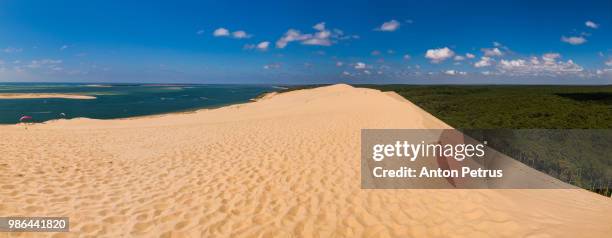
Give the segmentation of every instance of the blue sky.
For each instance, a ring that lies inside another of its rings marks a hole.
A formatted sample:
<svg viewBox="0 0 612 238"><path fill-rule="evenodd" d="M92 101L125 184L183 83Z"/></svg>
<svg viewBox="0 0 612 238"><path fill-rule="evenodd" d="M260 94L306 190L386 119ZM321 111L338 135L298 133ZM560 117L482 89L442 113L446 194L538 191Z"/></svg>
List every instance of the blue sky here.
<svg viewBox="0 0 612 238"><path fill-rule="evenodd" d="M439 83L578 84L611 84L612 78L612 1L312 1L176 1L161 3L145 1L5 1L0 2L0 81L77 82L156 82L179 83L283 83L290 84L325 83L398 83L435 84Z"/></svg>

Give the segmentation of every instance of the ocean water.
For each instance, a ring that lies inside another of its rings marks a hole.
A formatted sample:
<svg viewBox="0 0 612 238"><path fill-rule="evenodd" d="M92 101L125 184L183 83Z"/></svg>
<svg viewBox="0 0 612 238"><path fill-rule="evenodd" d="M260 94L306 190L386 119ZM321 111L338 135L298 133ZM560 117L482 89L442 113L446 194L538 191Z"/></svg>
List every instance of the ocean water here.
<svg viewBox="0 0 612 238"><path fill-rule="evenodd" d="M209 85L141 84L63 84L55 83L51 84L29 83L0 83L0 93L63 93L95 96L97 98L91 100L69 99L0 99L0 124L11 124L18 123L20 117L25 115L33 117L33 122L42 122L50 120L65 118L65 119L81 117L100 119L122 118L185 111L206 108L212 108L246 102L265 92L279 91L279 87L254 85Z"/></svg>

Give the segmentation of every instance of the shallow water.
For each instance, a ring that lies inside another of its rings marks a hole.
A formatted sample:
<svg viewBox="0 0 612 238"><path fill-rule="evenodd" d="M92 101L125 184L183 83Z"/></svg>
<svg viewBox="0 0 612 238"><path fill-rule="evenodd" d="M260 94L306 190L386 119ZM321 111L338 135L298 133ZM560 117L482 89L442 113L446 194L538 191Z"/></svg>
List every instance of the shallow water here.
<svg viewBox="0 0 612 238"><path fill-rule="evenodd" d="M0 93L53 93L74 94L96 96L94 100L62 99L0 99L0 124L9 124L18 123L21 116L26 115L33 117L33 122L42 122L55 119L84 117L102 119L122 118L192 110L203 108L211 108L246 102L262 93L280 90L272 86L248 85L189 85L137 84L65 84L55 83L51 84L31 83L0 83Z"/></svg>

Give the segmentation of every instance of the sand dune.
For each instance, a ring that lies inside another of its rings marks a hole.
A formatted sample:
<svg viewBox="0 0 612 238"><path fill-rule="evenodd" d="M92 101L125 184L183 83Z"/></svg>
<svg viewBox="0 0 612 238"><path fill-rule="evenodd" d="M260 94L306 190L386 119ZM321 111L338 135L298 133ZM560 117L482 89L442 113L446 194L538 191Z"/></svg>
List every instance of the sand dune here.
<svg viewBox="0 0 612 238"><path fill-rule="evenodd" d="M97 98L93 96L81 95L71 94L49 93L0 93L0 99L27 99L48 98L53 98L74 99L95 99Z"/></svg>
<svg viewBox="0 0 612 238"><path fill-rule="evenodd" d="M20 125L0 126L0 215L5 216L70 216L71 233L46 233L0 234L4 236L35 237L41 236L58 237L380 237L608 237L612 232L612 200L584 190L364 190L360 188L360 128L448 128L450 127L397 95L342 85L314 89L294 91L265 98L256 102L187 114L177 114L118 120L72 119L34 125L26 129Z"/></svg>

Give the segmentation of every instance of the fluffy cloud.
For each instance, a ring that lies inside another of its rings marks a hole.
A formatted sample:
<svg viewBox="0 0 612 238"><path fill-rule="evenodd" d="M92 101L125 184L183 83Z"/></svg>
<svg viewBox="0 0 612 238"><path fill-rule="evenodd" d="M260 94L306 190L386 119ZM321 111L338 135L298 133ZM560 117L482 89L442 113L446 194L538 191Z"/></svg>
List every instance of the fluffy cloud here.
<svg viewBox="0 0 612 238"><path fill-rule="evenodd" d="M605 65L610 66L612 66L612 59L610 59L606 61L605 64Z"/></svg>
<svg viewBox="0 0 612 238"><path fill-rule="evenodd" d="M568 43L572 45L579 45L584 43L588 40L582 36L574 36L568 37L562 36L561 39L562 42L564 42Z"/></svg>
<svg viewBox="0 0 612 238"><path fill-rule="evenodd" d="M561 55L558 53L547 53L542 56L542 60L543 60L548 63L554 63L557 59L561 58ZM534 59L533 57L532 59ZM536 57L535 59L537 59Z"/></svg>
<svg viewBox="0 0 612 238"><path fill-rule="evenodd" d="M403 57L404 60L410 60L411 58L412 57L408 54L405 54Z"/></svg>
<svg viewBox="0 0 612 238"><path fill-rule="evenodd" d="M400 23L396 20L391 20L387 22L384 22L380 27L375 29L375 30L382 31L392 32L396 30L400 27Z"/></svg>
<svg viewBox="0 0 612 238"><path fill-rule="evenodd" d="M600 76L604 75L608 75L608 74L612 76L612 69L606 68L608 69L600 69L596 70L596 74Z"/></svg>
<svg viewBox="0 0 612 238"><path fill-rule="evenodd" d="M335 43L339 40L352 39L359 38L356 36L348 36L344 35L344 32L338 29L328 30L324 22L322 22L313 26L313 30L314 29L318 31L314 33L310 33L306 34L294 29L289 29L280 39L276 41L276 47L281 49L286 47L289 43L297 41L304 45L330 46Z"/></svg>
<svg viewBox="0 0 612 238"><path fill-rule="evenodd" d="M443 72L447 75L467 75L467 72L454 70L447 70Z"/></svg>
<svg viewBox="0 0 612 238"><path fill-rule="evenodd" d="M576 74L584 71L584 68L570 60L564 61L555 61L561 58L560 54L554 53L544 54L541 58L536 57L532 57L528 60L521 59L509 60L501 60L498 66L498 70L509 75L520 75L539 76L544 75L548 76L557 75Z"/></svg>
<svg viewBox="0 0 612 238"><path fill-rule="evenodd" d="M213 32L213 36L218 37L230 37L237 39L244 39L249 38L252 36L246 32L242 30L235 31L230 34L230 32L228 29L221 27L222 28L218 28Z"/></svg>
<svg viewBox="0 0 612 238"><path fill-rule="evenodd" d="M502 56L504 54L499 50L500 49L496 47L494 48L485 48L481 49L485 56L490 57Z"/></svg>
<svg viewBox="0 0 612 238"><path fill-rule="evenodd" d="M362 62L357 62L354 66L355 69L364 69L366 68L366 64Z"/></svg>
<svg viewBox="0 0 612 238"><path fill-rule="evenodd" d="M485 56L483 56L478 62L474 63L474 66L478 68L484 67L491 66L493 59L489 57Z"/></svg>
<svg viewBox="0 0 612 238"><path fill-rule="evenodd" d="M270 42L268 41L264 41L257 44L256 48L263 51L267 50L269 48Z"/></svg>
<svg viewBox="0 0 612 238"><path fill-rule="evenodd" d="M284 48L286 47L288 43L295 41L302 41L307 39L311 37L311 35L302 35L300 31L292 29L289 29L278 41L277 39L276 46L278 48Z"/></svg>
<svg viewBox="0 0 612 238"><path fill-rule="evenodd" d="M262 67L267 70L273 69L277 69L281 67L282 66L278 63L274 63L270 64L267 64Z"/></svg>
<svg viewBox="0 0 612 238"><path fill-rule="evenodd" d="M318 31L323 31L327 28L325 26L325 22L320 22L322 23L319 23L313 26L313 30L314 29Z"/></svg>
<svg viewBox="0 0 612 238"><path fill-rule="evenodd" d="M265 51L268 50L270 43L269 41L264 41L254 45L256 44L248 44L244 46L244 49L250 50L252 49L256 49L261 51Z"/></svg>
<svg viewBox="0 0 612 238"><path fill-rule="evenodd" d="M466 57L469 59L471 59L475 58L475 55L470 53L466 53Z"/></svg>
<svg viewBox="0 0 612 238"><path fill-rule="evenodd" d="M427 50L425 56L427 58L433 63L439 63L449 58L454 57L455 53L447 47L443 47L445 48L431 49Z"/></svg>
<svg viewBox="0 0 612 238"><path fill-rule="evenodd" d="M225 29L227 28L220 28L216 29L213 33L213 36L218 37L228 36L230 35L229 30Z"/></svg>
<svg viewBox="0 0 612 238"><path fill-rule="evenodd" d="M596 29L600 26L599 25L592 21L587 21L585 22L585 26L586 26L590 28Z"/></svg>
<svg viewBox="0 0 612 238"><path fill-rule="evenodd" d="M454 58L455 61L461 61L465 60L465 57L460 55L456 55Z"/></svg>
<svg viewBox="0 0 612 238"><path fill-rule="evenodd" d="M331 33L330 31L324 30L318 32L314 34L314 36L309 38L302 41L302 44L307 45L309 45L330 46L332 43L330 39Z"/></svg>
<svg viewBox="0 0 612 238"><path fill-rule="evenodd" d="M6 53L18 53L23 51L23 49L19 48L8 47L2 50L2 51Z"/></svg>
<svg viewBox="0 0 612 238"><path fill-rule="evenodd" d="M244 31L240 30L238 31L234 31L232 34L233 38L240 39L249 38L252 36L248 34Z"/></svg>

